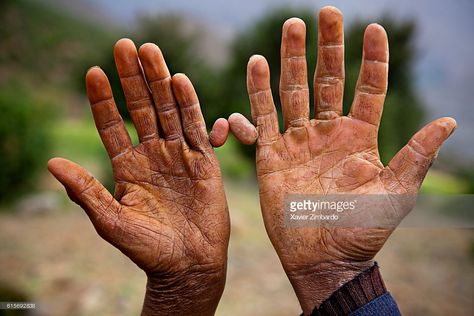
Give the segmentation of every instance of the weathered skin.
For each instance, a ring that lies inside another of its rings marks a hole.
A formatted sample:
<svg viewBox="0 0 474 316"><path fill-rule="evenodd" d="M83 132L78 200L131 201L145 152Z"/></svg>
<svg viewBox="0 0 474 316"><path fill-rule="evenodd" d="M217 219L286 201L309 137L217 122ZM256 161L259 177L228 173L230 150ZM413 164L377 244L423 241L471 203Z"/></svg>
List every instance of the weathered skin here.
<svg viewBox="0 0 474 316"><path fill-rule="evenodd" d="M215 147L219 147L225 144L226 141L229 133L229 124L227 120L223 118L220 118L215 121L212 130L209 136L209 140L211 144Z"/></svg>
<svg viewBox="0 0 474 316"><path fill-rule="evenodd" d="M242 144L249 145L254 144L256 140L257 136L257 130L242 114L238 113L234 113L229 116L228 121L230 125L230 129L234 135L238 135L238 139Z"/></svg>
<svg viewBox="0 0 474 316"><path fill-rule="evenodd" d="M139 51L139 58L133 41L122 39L115 46L114 55L128 107L140 140L139 145L133 146L124 124L117 110L106 75L97 67L91 68L86 75L87 92L98 131L111 159L116 183L115 197L111 196L106 189L83 168L67 160L56 158L51 160L48 165L50 171L65 187L70 197L86 211L97 231L103 238L119 249L147 273L148 279L147 290L142 315L213 315L224 287L226 273L227 251L230 230L227 205L219 166L209 140L196 94L189 79L180 73L171 78L159 48L152 44L144 44ZM223 144L228 132L228 123L224 120L217 123L217 130L212 131L217 142ZM146 74L145 79L140 68L140 62Z"/></svg>
<svg viewBox="0 0 474 316"><path fill-rule="evenodd" d="M314 78L315 118L309 120L309 97L305 51L305 26L302 20L294 18L284 22L282 34L280 94L286 131L280 135L277 116L270 89L268 64L262 56L253 56L248 63L247 82L253 121L257 129L257 173L260 191L260 202L266 229L306 315L339 287L370 266L374 257L392 232L393 228L343 227L322 228L318 227L290 228L284 222L284 196L289 193L322 194L388 194L408 193L416 194L441 144L454 130L456 123L450 118L439 119L422 128L386 167L380 162L377 143L377 134L387 87L388 65L388 41L384 29L376 24L369 25L365 31L363 59L355 96L349 116L342 116L342 99L344 82L343 39L343 16L335 7L324 7L319 14L318 62ZM397 208L395 203L393 208L387 207L396 217L395 226L406 214L406 209ZM385 215L367 209L356 216L375 218ZM244 126L243 118L239 116L240 126ZM241 140L242 136L237 132L236 137ZM229 119L234 134L233 121Z"/></svg>

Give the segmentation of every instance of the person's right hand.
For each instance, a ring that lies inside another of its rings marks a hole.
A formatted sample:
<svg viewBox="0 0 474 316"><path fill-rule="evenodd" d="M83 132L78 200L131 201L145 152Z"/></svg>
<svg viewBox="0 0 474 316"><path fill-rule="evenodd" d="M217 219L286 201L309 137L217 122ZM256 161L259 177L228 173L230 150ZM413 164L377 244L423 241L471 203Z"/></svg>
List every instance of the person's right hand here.
<svg viewBox="0 0 474 316"><path fill-rule="evenodd" d="M253 142L252 134L257 136L257 174L260 191L260 200L265 226L272 243L293 286L305 314L309 313L339 287L372 265L372 260L409 209L403 209L387 201L384 210L394 217L394 227L289 227L284 220L284 200L289 193L325 195L334 194L378 194L395 195L403 193L416 194L436 154L444 140L452 133L457 123L451 118L441 118L429 124L415 134L406 146L384 167L380 160L377 143L377 134L387 87L388 69L388 44L386 32L380 25L370 24L364 33L363 58L355 95L350 114L345 117L342 112L342 101L344 81L344 42L342 14L334 7L324 7L319 14L318 62L314 80L315 118L309 119L309 97L305 51L305 25L302 20L294 18L285 22L282 35L281 58L280 97L283 109L285 132L280 135L277 116L270 88L270 76L268 64L262 56L253 56L248 63L247 82L253 120L256 130L241 114L233 114L229 119L231 129L237 138L248 144ZM376 219L388 216L381 210L365 209L356 214L359 222L367 218Z"/></svg>
<svg viewBox="0 0 474 316"><path fill-rule="evenodd" d="M160 50L156 45L148 43L141 47L138 54L132 41L123 39L117 42L114 52L115 60L130 114L138 134L140 144L133 146L125 125L117 110L108 80L103 71L97 67L91 68L86 75L87 92L97 128L111 160L116 184L115 198L94 178L83 168L65 159L55 158L48 163L49 170L65 187L69 196L85 210L100 236L119 249L147 273L148 279L147 290L142 315L213 315L223 291L226 275L227 251L230 229L227 205L219 166L208 136L196 93L189 79L180 73L171 77ZM212 143L217 146L222 145L227 135L228 128L227 121L222 119L217 121L212 132Z"/></svg>

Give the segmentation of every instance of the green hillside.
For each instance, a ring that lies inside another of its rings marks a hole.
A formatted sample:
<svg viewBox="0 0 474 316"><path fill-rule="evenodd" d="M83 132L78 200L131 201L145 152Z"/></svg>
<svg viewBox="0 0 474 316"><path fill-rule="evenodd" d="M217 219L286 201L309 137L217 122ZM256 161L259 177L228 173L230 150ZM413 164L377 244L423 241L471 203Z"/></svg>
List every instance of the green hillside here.
<svg viewBox="0 0 474 316"><path fill-rule="evenodd" d="M0 26L0 78L0 83L13 81L31 85L40 89L52 84L58 87L65 88L71 87L72 81L70 74L77 67L81 60L90 59L99 56L104 47L110 47L114 37L110 32L90 23L83 21L56 8L35 2L22 0L18 1L9 0L0 2L0 18L2 22Z"/></svg>

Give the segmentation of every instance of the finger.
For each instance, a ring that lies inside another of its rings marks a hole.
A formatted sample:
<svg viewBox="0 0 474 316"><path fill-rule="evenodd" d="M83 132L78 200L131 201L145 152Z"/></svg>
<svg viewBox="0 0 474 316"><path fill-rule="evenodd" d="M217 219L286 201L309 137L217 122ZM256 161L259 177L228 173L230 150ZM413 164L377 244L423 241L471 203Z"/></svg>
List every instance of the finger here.
<svg viewBox="0 0 474 316"><path fill-rule="evenodd" d="M230 129L235 137L243 144L250 145L255 143L257 139L257 131L255 127L250 123L246 117L239 113L234 113L229 116L228 120L230 127Z"/></svg>
<svg viewBox="0 0 474 316"><path fill-rule="evenodd" d="M93 67L86 73L86 83L87 93L95 122L97 128L103 143L111 159L131 149L132 145L130 137L122 119L117 109L109 82L104 72L98 67Z"/></svg>
<svg viewBox="0 0 474 316"><path fill-rule="evenodd" d="M98 232L102 236L113 231L121 206L105 188L91 175L82 167L68 160L60 158L53 158L48 163L48 169L54 176L65 188L72 199L84 209Z"/></svg>
<svg viewBox="0 0 474 316"><path fill-rule="evenodd" d="M428 170L436 156L442 143L452 134L456 126L455 120L451 118L441 118L430 123L424 127L413 136L406 146L399 151L390 162L387 168L395 177L396 181L395 185L401 186L404 190L416 192L421 184Z"/></svg>
<svg viewBox="0 0 474 316"><path fill-rule="evenodd" d="M210 142L213 147L220 147L225 144L226 141L229 133L229 124L227 120L223 118L220 118L215 121L210 134L209 137Z"/></svg>
<svg viewBox="0 0 474 316"><path fill-rule="evenodd" d="M377 126L378 127L380 122L386 93L388 84L388 62L389 56L387 35L383 27L377 24L371 24L366 29L364 35L363 55L360 72L356 87L355 95L351 109L350 116Z"/></svg>
<svg viewBox="0 0 474 316"><path fill-rule="evenodd" d="M210 148L210 145L205 123L201 110L198 98L193 86L188 77L183 74L175 74L172 78L172 85L174 93L179 105L184 133L187 141L194 148L202 151Z"/></svg>
<svg viewBox="0 0 474 316"><path fill-rule="evenodd" d="M114 56L117 69L119 75L129 112L136 129L140 142L158 136L158 124L150 93L143 74L139 61L135 45L130 39L121 39L116 44L114 48Z"/></svg>
<svg viewBox="0 0 474 316"><path fill-rule="evenodd" d="M314 81L315 111L315 117L318 119L327 120L336 118L342 115L342 106L344 86L344 41L343 16L341 12L335 7L328 6L321 9L318 20L318 55Z"/></svg>
<svg viewBox="0 0 474 316"><path fill-rule="evenodd" d="M162 128L165 139L169 140L181 138L183 134L182 130L180 117L177 105L173 93L171 82L171 77L160 48L153 43L146 43L140 47L139 54L146 76L146 78L151 89L154 102L159 119L160 126Z"/></svg>
<svg viewBox="0 0 474 316"><path fill-rule="evenodd" d="M254 124L257 128L259 144L269 144L274 142L280 137L277 114L273 100L270 84L270 73L268 64L263 56L255 55L249 59L247 70L247 85L251 106L252 117Z"/></svg>
<svg viewBox="0 0 474 316"><path fill-rule="evenodd" d="M281 65L280 88L280 98L282 105L285 128L303 126L309 120L309 94L307 78L307 69L305 51L306 26L302 20L297 18L290 18L283 24L281 51Z"/></svg>

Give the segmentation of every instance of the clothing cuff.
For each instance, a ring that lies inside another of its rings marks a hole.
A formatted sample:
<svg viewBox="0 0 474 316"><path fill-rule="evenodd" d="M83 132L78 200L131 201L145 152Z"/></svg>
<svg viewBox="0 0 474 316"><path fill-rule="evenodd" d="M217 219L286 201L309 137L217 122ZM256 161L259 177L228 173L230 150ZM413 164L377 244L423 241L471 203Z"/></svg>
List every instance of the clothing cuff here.
<svg viewBox="0 0 474 316"><path fill-rule="evenodd" d="M314 309L310 316L331 316L348 315L362 307L377 298L387 293L386 287L380 274L379 268L377 262L373 266L360 274L352 280L343 285L319 306Z"/></svg>

